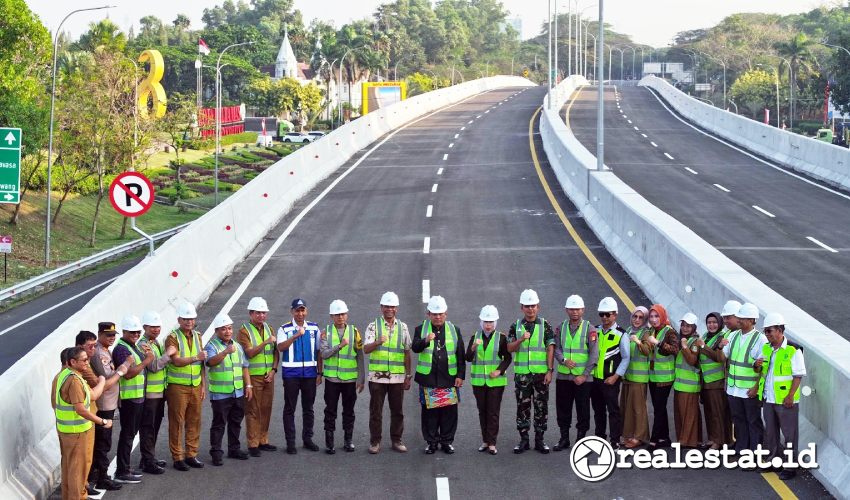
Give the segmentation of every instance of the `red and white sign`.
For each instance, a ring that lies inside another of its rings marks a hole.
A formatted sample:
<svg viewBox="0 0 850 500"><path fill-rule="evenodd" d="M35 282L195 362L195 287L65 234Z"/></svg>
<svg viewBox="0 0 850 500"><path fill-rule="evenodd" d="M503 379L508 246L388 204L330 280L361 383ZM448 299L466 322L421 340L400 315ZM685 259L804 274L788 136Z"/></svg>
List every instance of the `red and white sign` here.
<svg viewBox="0 0 850 500"><path fill-rule="evenodd" d="M13 238L11 235L7 236L0 235L0 253L12 253L12 246Z"/></svg>
<svg viewBox="0 0 850 500"><path fill-rule="evenodd" d="M148 178L137 172L125 172L116 177L110 186L109 191L110 202L117 212L128 217L137 217L142 215L150 209L154 201L154 189L152 184Z"/></svg>

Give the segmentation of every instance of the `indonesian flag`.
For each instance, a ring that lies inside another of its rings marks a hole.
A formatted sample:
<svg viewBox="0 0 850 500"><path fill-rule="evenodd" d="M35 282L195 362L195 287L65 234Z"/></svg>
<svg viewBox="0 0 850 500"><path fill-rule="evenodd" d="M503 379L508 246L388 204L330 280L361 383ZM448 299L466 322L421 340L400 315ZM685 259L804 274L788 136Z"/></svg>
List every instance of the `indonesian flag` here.
<svg viewBox="0 0 850 500"><path fill-rule="evenodd" d="M203 55L208 55L210 52L210 50L206 43L201 39L199 37L198 47L199 53Z"/></svg>

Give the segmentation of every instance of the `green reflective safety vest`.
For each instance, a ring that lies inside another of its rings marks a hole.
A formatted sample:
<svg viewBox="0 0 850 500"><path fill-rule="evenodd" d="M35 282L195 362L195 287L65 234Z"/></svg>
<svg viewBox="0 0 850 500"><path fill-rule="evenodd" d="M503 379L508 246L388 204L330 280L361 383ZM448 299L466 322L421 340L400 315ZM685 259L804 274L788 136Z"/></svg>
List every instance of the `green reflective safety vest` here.
<svg viewBox="0 0 850 500"><path fill-rule="evenodd" d="M692 366L686 360L681 350L676 354L675 369L675 378L673 388L676 391L690 393L697 393L701 390L700 379L700 370L699 366ZM699 337L698 334L694 334L688 341L687 345L689 350Z"/></svg>
<svg viewBox="0 0 850 500"><path fill-rule="evenodd" d="M357 365L355 345L355 328L351 325L347 325L344 332L339 332L334 325L327 325L325 331L328 337L328 344L332 349L340 344L343 336L348 339L348 344L340 349L336 354L324 360L324 376L327 377L337 378L344 381L353 380L357 378Z"/></svg>
<svg viewBox="0 0 850 500"><path fill-rule="evenodd" d="M634 342L630 341L629 345L630 353L630 361L625 376L626 381L641 383L647 383L649 380L650 356L645 355L637 348L638 344ZM630 326L626 334L629 336L634 335L640 340L644 330L640 329L634 332Z"/></svg>
<svg viewBox="0 0 850 500"><path fill-rule="evenodd" d="M754 329L749 333L750 339L746 342L743 340L744 334L739 330L733 333L732 339L730 345L729 371L727 379L727 387L734 387L748 389L755 387L759 380L759 374L754 370L753 366L755 359L751 357L751 352L756 342L761 334L758 330Z"/></svg>
<svg viewBox="0 0 850 500"><path fill-rule="evenodd" d="M77 413L73 405L63 400L61 396L61 389L68 377L77 377L84 389L85 393L85 407L89 410L91 401L90 396L90 390L88 385L80 375L68 368L64 368L60 373L56 383L55 396L55 416L57 424L57 430L62 433L71 434L77 434L85 432L92 428L93 423Z"/></svg>
<svg viewBox="0 0 850 500"><path fill-rule="evenodd" d="M659 383L673 382L675 379L675 356L671 355L662 355L659 349L664 338L667 332L672 327L668 326L664 326L654 337L659 340L659 344L655 346L650 356L651 362L651 367L649 377L649 381Z"/></svg>
<svg viewBox="0 0 850 500"><path fill-rule="evenodd" d="M700 352L699 359L699 366L704 384L712 383L722 380L725 376L725 364L713 361L711 358ZM720 331L705 341L707 347L714 349L719 341L726 336Z"/></svg>
<svg viewBox="0 0 850 500"><path fill-rule="evenodd" d="M123 376L119 378L119 399L134 399L143 398L145 393L145 370L143 370L131 379L127 379ZM134 348L122 338L118 340L117 344L122 345L127 349L137 365L141 364L142 358L136 352Z"/></svg>
<svg viewBox="0 0 850 500"><path fill-rule="evenodd" d="M166 367L166 380L168 384L173 384L197 387L201 384L202 377L201 373L202 369L202 361L196 361L188 365L180 367L178 367L171 363ZM196 331L192 331L192 339L190 342L181 330L176 329L171 331L169 335L175 338L178 344L178 351L176 356L181 358L194 357L201 351L200 338L200 333Z"/></svg>
<svg viewBox="0 0 850 500"><path fill-rule="evenodd" d="M457 368L456 347L458 340L457 332L452 322L446 321L444 326L445 334L445 347L447 354L448 374L454 377L457 373ZM416 370L417 373L425 375L430 374L432 367L432 360L434 348L436 340L429 342L425 349L418 355ZM430 321L426 320L422 325L421 334L423 339L427 337L432 331L432 326Z"/></svg>
<svg viewBox="0 0 850 500"><path fill-rule="evenodd" d="M383 317L375 319L375 329L376 341L386 334L388 341L373 350L369 357L369 370L372 372L388 372L392 374L405 374L404 357L404 348L400 323L397 319L394 323L393 328L390 332L387 332L387 324Z"/></svg>
<svg viewBox="0 0 850 500"><path fill-rule="evenodd" d="M587 340L590 323L585 320L581 321L575 334L572 334L569 327L569 320L565 320L562 324L560 330L564 360L571 360L576 363L576 367L570 368L562 363L558 362L558 373L577 376L582 375L585 371L589 357L588 343Z"/></svg>
<svg viewBox="0 0 850 500"><path fill-rule="evenodd" d="M615 328L609 331L597 331L598 338L597 343L599 355L597 364L594 368L593 373L594 378L601 380L605 378L605 373L614 374L616 369L614 363L619 352L620 341L624 333ZM608 365L608 369L606 371L606 365Z"/></svg>
<svg viewBox="0 0 850 500"><path fill-rule="evenodd" d="M736 330L734 331L730 330L724 326L720 333L722 334L724 339L729 339L736 333L740 331L741 330Z"/></svg>
<svg viewBox="0 0 850 500"><path fill-rule="evenodd" d="M483 342L484 339L483 332L479 330L475 333L473 341L482 340L482 344L477 347L476 352L471 365L471 386L503 387L507 385L507 378L504 373L495 378L490 378L490 373L498 369L501 362L498 352L500 343L502 336L502 332L494 331L491 335L490 340L486 347Z"/></svg>
<svg viewBox="0 0 850 500"><path fill-rule="evenodd" d="M514 373L518 375L529 374L539 374L548 372L547 357L547 351L544 340L544 318L538 317L530 338L522 342L520 348L515 357L515 364ZM516 334L516 338L520 339L525 331L521 318L516 323L515 328Z"/></svg>
<svg viewBox="0 0 850 500"><path fill-rule="evenodd" d="M793 382L792 369L792 365L791 361L796 351L796 347L786 343L786 346L774 351L770 343L766 343L761 350L765 361L762 366L762 375L759 380L759 399L764 401L764 386L766 379L766 375L771 357L773 357L772 366L774 401L775 404L782 404L789 393ZM799 385L793 396L794 403L798 403L800 399L800 389Z"/></svg>
<svg viewBox="0 0 850 500"><path fill-rule="evenodd" d="M233 394L236 390L240 390L244 388L243 374L243 361L241 353L242 351L237 347L236 351L225 356L218 365L209 367L209 389L211 393ZM224 351L228 346L217 337L213 337L209 342L213 347L217 355Z"/></svg>
<svg viewBox="0 0 850 500"><path fill-rule="evenodd" d="M266 344L261 351L249 359L249 374L264 376L274 368L274 349L277 347L271 344ZM271 336L272 334L271 330L267 323L263 323L263 329L262 333L251 323L249 322L242 325L248 332L252 347L255 348Z"/></svg>
<svg viewBox="0 0 850 500"><path fill-rule="evenodd" d="M145 392L146 397L149 397L153 395L161 395L164 391L166 387L166 371L165 369L154 372L150 370L150 365L146 370L145 379L146 377ZM163 349L159 343L155 340L147 340L147 345L149 345L157 360L163 355ZM141 345L141 338L140 341L136 346Z"/></svg>

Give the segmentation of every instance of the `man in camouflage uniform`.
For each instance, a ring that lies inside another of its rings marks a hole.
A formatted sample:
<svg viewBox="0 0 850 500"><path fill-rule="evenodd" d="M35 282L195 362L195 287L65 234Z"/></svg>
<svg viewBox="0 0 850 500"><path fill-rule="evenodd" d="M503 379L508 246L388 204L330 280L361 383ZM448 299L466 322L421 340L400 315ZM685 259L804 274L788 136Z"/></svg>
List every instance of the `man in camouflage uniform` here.
<svg viewBox="0 0 850 500"><path fill-rule="evenodd" d="M538 316L539 308L539 300L535 291L528 289L521 294L520 301L523 317L511 325L508 334L508 351L515 353L515 392L517 403L517 427L521 439L513 452L518 454L530 449L528 433L530 426L532 404L534 409L535 450L546 455L550 450L543 440L543 436L547 428L549 385L553 377L555 338L554 331L546 320Z"/></svg>

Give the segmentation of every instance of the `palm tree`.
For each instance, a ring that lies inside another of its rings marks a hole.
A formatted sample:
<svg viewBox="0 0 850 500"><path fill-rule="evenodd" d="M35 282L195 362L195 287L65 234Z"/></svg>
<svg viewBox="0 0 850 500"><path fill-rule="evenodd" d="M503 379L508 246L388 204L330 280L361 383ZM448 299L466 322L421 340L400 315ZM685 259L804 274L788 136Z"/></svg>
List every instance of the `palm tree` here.
<svg viewBox="0 0 850 500"><path fill-rule="evenodd" d="M790 91L790 109L789 116L793 127L793 119L795 115L794 96L795 87L799 90L797 83L797 76L801 70L811 74L816 74L817 61L811 49L811 48L818 44L813 40L809 39L805 33L800 32L787 42L776 43L774 47L779 56L785 59L790 67L791 79L789 83ZM780 73L782 73L785 61L780 62Z"/></svg>

